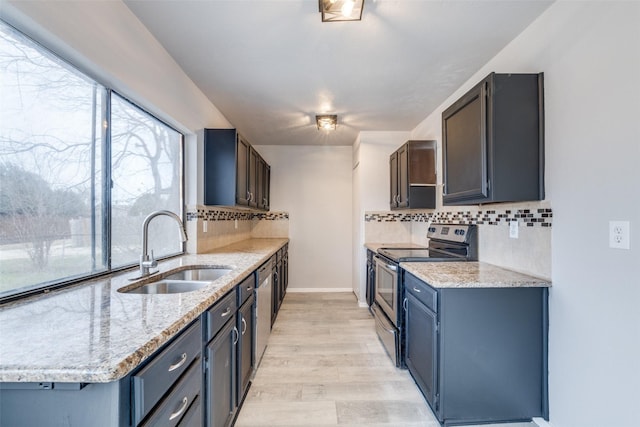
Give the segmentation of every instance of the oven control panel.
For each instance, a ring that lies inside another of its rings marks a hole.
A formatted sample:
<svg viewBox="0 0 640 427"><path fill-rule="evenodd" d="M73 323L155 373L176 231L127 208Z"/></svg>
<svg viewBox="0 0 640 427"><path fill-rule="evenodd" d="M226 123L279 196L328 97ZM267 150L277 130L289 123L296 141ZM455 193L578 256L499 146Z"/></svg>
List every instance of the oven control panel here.
<svg viewBox="0 0 640 427"><path fill-rule="evenodd" d="M468 242L468 238L472 231L474 226L470 225L454 224L431 224L428 229L427 237L430 239L436 239L457 242L464 243Z"/></svg>

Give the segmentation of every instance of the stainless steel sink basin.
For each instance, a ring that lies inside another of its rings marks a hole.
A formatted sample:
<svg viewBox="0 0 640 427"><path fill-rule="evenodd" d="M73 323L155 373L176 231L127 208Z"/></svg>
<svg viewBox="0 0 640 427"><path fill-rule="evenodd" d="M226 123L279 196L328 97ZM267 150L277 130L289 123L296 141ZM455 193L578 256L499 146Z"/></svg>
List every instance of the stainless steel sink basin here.
<svg viewBox="0 0 640 427"><path fill-rule="evenodd" d="M150 283L125 291L125 293L140 294L170 294L190 292L201 289L210 284L208 281L183 280L174 280L166 278Z"/></svg>
<svg viewBox="0 0 640 427"><path fill-rule="evenodd" d="M233 269L221 267L220 268L214 267L198 267L174 273L165 277L165 279L174 280L204 281L213 281L232 271Z"/></svg>
<svg viewBox="0 0 640 427"><path fill-rule="evenodd" d="M155 281L128 289L119 290L119 292L137 294L172 294L190 292L204 288L217 279L232 271L232 268L218 267L196 267L177 272Z"/></svg>

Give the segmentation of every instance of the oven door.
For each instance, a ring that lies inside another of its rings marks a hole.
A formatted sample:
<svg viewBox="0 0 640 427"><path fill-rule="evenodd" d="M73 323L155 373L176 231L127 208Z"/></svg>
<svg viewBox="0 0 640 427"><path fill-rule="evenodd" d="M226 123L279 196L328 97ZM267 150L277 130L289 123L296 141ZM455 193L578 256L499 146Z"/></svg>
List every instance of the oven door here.
<svg viewBox="0 0 640 427"><path fill-rule="evenodd" d="M376 256L375 259L375 278L376 282L375 289L375 300L395 326L399 327L397 315L398 305L398 265L386 259Z"/></svg>

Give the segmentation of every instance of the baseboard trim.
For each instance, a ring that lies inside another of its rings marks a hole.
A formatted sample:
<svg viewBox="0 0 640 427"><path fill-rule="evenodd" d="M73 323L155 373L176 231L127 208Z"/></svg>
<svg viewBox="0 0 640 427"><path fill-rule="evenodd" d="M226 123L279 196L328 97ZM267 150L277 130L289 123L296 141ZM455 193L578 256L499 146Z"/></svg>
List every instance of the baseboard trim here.
<svg viewBox="0 0 640 427"><path fill-rule="evenodd" d="M532 422L539 427L553 427L551 423L542 418L534 418L533 417Z"/></svg>
<svg viewBox="0 0 640 427"><path fill-rule="evenodd" d="M359 300L358 304L360 308L367 308L370 306L365 302L360 302Z"/></svg>
<svg viewBox="0 0 640 427"><path fill-rule="evenodd" d="M326 293L333 292L348 292L353 293L353 288L296 288L288 287L286 292L295 293L313 293L317 292L318 293L322 292Z"/></svg>

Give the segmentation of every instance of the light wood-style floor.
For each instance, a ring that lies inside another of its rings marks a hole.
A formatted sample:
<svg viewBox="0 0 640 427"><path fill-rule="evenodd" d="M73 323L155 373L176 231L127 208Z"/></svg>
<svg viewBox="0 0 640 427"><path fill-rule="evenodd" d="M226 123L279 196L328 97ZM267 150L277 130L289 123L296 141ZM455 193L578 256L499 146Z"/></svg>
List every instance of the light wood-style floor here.
<svg viewBox="0 0 640 427"><path fill-rule="evenodd" d="M236 421L235 427L324 426L421 427L440 427L407 370L396 369L376 336L374 321L367 308L360 308L354 295L350 293L287 293L273 328L264 357ZM502 424L501 426L526 427L534 424Z"/></svg>

